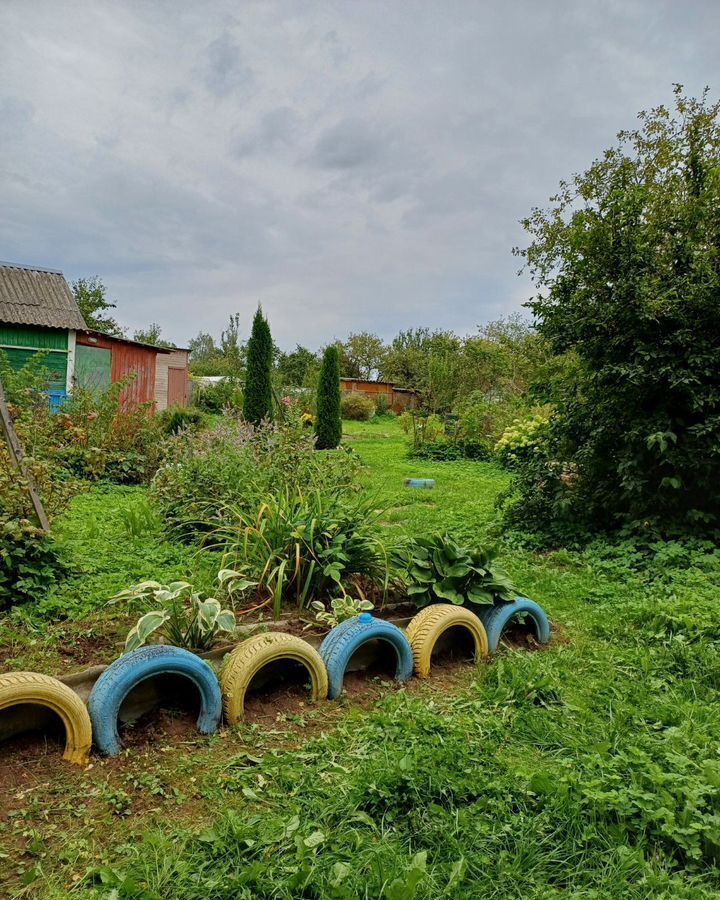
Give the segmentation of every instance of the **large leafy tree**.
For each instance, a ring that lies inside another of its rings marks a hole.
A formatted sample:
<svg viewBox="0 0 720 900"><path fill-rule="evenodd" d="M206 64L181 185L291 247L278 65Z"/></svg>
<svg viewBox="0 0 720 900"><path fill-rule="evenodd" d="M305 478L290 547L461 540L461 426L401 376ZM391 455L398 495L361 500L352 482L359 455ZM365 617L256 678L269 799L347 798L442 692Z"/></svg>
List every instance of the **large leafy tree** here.
<svg viewBox="0 0 720 900"><path fill-rule="evenodd" d="M313 371L317 372L318 356L310 350L298 344L294 350L288 353L280 353L277 362L277 368L279 380L282 386L304 386Z"/></svg>
<svg viewBox="0 0 720 900"><path fill-rule="evenodd" d="M99 331L119 337L125 337L125 330L112 315L106 314L108 310L116 308L116 304L111 302L107 298L107 290L102 280L97 275L87 278L80 278L73 283L72 288L75 299L88 328Z"/></svg>
<svg viewBox="0 0 720 900"><path fill-rule="evenodd" d="M555 510L570 510L575 517L607 528L629 520L666 529L691 524L708 530L720 524L720 135L719 105L709 103L707 92L699 99L686 98L678 85L673 110L662 106L639 115L639 127L619 134L619 142L583 173L562 184L547 210L534 209L524 223L532 242L522 252L539 292L530 303L540 331L558 352L575 351L580 367L566 389L551 427L548 467L538 473L535 490L556 496Z"/></svg>
<svg viewBox="0 0 720 900"><path fill-rule="evenodd" d="M317 439L316 445L318 449L334 449L339 445L342 434L340 385L340 372L337 346L331 345L325 349L320 374L317 393L316 414L316 423L315 427Z"/></svg>
<svg viewBox="0 0 720 900"><path fill-rule="evenodd" d="M259 425L263 420L272 418L273 413L272 398L272 381L273 345L270 328L259 306L254 317L251 334L247 349L247 366L243 410L244 418L253 425Z"/></svg>

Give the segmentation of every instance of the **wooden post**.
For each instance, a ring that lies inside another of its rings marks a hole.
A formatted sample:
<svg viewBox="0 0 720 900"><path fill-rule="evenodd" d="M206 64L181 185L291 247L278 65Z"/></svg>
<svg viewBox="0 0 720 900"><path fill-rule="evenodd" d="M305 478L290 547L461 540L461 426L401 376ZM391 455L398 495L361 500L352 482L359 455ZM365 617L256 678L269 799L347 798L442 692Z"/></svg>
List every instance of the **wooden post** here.
<svg viewBox="0 0 720 900"><path fill-rule="evenodd" d="M14 427L5 398L2 382L0 379L0 425L8 447L11 462L22 474L27 484L28 490L40 527L46 532L50 532L50 524L39 496L33 476L26 466L24 460L24 452Z"/></svg>

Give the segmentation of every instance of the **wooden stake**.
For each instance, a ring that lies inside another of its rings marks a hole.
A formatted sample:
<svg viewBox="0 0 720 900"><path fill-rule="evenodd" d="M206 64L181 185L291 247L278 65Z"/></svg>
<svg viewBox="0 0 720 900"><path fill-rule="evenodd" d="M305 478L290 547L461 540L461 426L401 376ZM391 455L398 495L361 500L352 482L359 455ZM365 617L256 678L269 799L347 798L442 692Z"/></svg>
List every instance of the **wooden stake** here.
<svg viewBox="0 0 720 900"><path fill-rule="evenodd" d="M29 494L40 526L46 532L50 532L50 524L37 490L33 476L25 464L23 448L14 427L5 398L2 382L0 379L0 423L9 451L11 463L21 472L26 482Z"/></svg>

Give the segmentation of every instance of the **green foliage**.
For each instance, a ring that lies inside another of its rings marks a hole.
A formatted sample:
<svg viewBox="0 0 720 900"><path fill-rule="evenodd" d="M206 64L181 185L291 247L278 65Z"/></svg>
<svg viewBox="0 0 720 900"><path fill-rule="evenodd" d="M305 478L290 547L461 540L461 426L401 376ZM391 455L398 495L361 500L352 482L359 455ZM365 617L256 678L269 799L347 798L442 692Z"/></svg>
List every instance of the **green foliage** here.
<svg viewBox="0 0 720 900"><path fill-rule="evenodd" d="M174 349L177 345L162 338L162 331L161 326L157 323L152 323L148 328L135 330L133 334L133 340L143 343L151 345L170 349Z"/></svg>
<svg viewBox="0 0 720 900"><path fill-rule="evenodd" d="M318 624L332 628L349 619L357 617L363 612L369 612L374 608L374 604L369 600L362 598L356 598L344 593L341 597L331 599L329 610L324 602L317 600L311 601L310 606L315 612L315 619Z"/></svg>
<svg viewBox="0 0 720 900"><path fill-rule="evenodd" d="M490 459L491 454L486 444L481 442L462 440L445 440L425 442L411 448L409 454L410 458L439 461L455 461L464 459L478 461Z"/></svg>
<svg viewBox="0 0 720 900"><path fill-rule="evenodd" d="M315 429L317 438L316 447L321 450L335 449L339 445L342 435L339 361L337 348L329 345L324 352L317 392Z"/></svg>
<svg viewBox="0 0 720 900"><path fill-rule="evenodd" d="M17 519L7 518L3 509L0 513L0 612L19 604L33 601L46 592L63 570L54 545L46 533L26 519Z"/></svg>
<svg viewBox="0 0 720 900"><path fill-rule="evenodd" d="M640 128L619 134L619 144L604 153L586 172L562 184L549 210L534 210L524 223L532 241L522 253L539 291L531 305L540 330L556 352L574 351L579 362L571 380L565 385L549 426L547 446L548 465L560 471L570 469L574 479L543 505L552 519L561 518L587 529L614 529L623 524L711 532L720 525L720 384L717 373L720 333L717 305L720 282L716 248L720 239L720 105L685 97L677 85L674 111L662 107L640 114ZM538 507L537 493L547 492L544 469L538 468L519 484L520 510ZM544 524L533 515L533 526Z"/></svg>
<svg viewBox="0 0 720 900"><path fill-rule="evenodd" d="M110 315L105 314L107 310L116 308L116 304L109 302L106 296L106 288L102 280L97 275L89 278L80 278L72 284L73 295L88 328L110 334L119 337L125 337L125 329Z"/></svg>
<svg viewBox="0 0 720 900"><path fill-rule="evenodd" d="M375 411L375 406L371 399L358 392L344 392L341 396L341 413L342 419L358 421L368 421L373 415Z"/></svg>
<svg viewBox="0 0 720 900"><path fill-rule="evenodd" d="M349 496L342 492L305 491L298 487L269 493L256 511L246 512L244 508L230 505L223 510L224 524L212 532L205 545L212 550L224 552L223 564L257 583L267 603L272 603L274 615L278 618L283 604L292 603L301 609L330 590L352 593L361 577L386 590L388 579L388 552L377 527L379 515L370 500Z"/></svg>
<svg viewBox="0 0 720 900"><path fill-rule="evenodd" d="M552 410L548 405L521 419L517 419L505 430L495 446L495 451L502 463L509 469L518 468L529 463L533 455L542 453L547 439L548 424Z"/></svg>
<svg viewBox="0 0 720 900"><path fill-rule="evenodd" d="M496 602L514 600L518 592L506 571L495 560L497 552L494 548L472 547L463 546L446 533L415 539L404 552L408 595L421 607L436 602L449 601L458 605L469 604L492 604Z"/></svg>
<svg viewBox="0 0 720 900"><path fill-rule="evenodd" d="M128 536L132 539L139 538L146 534L151 533L157 530L159 526L159 522L157 516L146 499L142 499L135 504L123 507L118 511L124 528Z"/></svg>
<svg viewBox="0 0 720 900"><path fill-rule="evenodd" d="M277 363L277 374L280 387L306 387L310 378L319 370L319 363L317 355L308 349L298 344L295 349L289 353L280 353Z"/></svg>
<svg viewBox="0 0 720 900"><path fill-rule="evenodd" d="M273 418L272 387L271 375L273 359L273 345L269 326L259 306L254 316L247 354L247 369L243 407L243 413L246 421L255 426Z"/></svg>
<svg viewBox="0 0 720 900"><path fill-rule="evenodd" d="M270 493L299 488L310 491L332 492L353 489L357 476L357 462L349 452L327 455L316 454L314 437L299 415L285 424L266 423L255 430L245 422L224 419L208 429L196 432L182 432L169 439L164 460L152 482L151 495L161 515L182 537L189 538L213 529L225 521L228 507L253 516Z"/></svg>
<svg viewBox="0 0 720 900"><path fill-rule="evenodd" d="M176 434L182 430L202 426L205 422L205 417L202 411L196 407L190 407L174 406L163 411L157 415L158 423L167 435Z"/></svg>
<svg viewBox="0 0 720 900"><path fill-rule="evenodd" d="M139 606L147 609L128 634L125 644L125 652L133 651L153 640L179 647L199 651L211 649L222 633L232 635L236 626L234 613L228 609L224 609L216 598L204 598L187 582L180 581L164 585L154 581L146 581L120 592L112 598L111 603L127 606Z"/></svg>
<svg viewBox="0 0 720 900"><path fill-rule="evenodd" d="M211 414L230 413L236 414L242 411L243 405L243 393L240 381L235 376L227 376L218 381L205 384L199 387L194 402L200 410Z"/></svg>

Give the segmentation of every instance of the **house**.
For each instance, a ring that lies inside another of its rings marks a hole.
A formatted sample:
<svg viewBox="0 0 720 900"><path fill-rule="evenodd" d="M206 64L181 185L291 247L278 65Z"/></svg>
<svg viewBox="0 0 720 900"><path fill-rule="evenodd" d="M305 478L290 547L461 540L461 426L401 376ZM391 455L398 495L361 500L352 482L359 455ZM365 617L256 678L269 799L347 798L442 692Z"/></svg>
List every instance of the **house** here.
<svg viewBox="0 0 720 900"><path fill-rule="evenodd" d="M417 404L417 395L414 390L398 387L391 382L365 380L352 378L340 377L340 387L342 393L359 393L376 403L380 396L386 396L387 408L396 413L400 413L407 409L413 409Z"/></svg>
<svg viewBox="0 0 720 900"><path fill-rule="evenodd" d="M42 365L50 372L49 394L54 405L58 405L75 385L98 393L107 390L111 384L130 378L121 395L121 403L127 409L149 402L153 411L188 402L188 351L184 349L167 349L88 329L61 271L0 262L0 349L7 355L11 367L18 371L38 351L46 352Z"/></svg>
<svg viewBox="0 0 720 900"><path fill-rule="evenodd" d="M56 270L0 262L0 348L7 357L12 369L19 370L39 351L46 353L42 364L50 373L49 392L56 402L66 395L73 383L77 333L86 330L86 325L62 273Z"/></svg>

